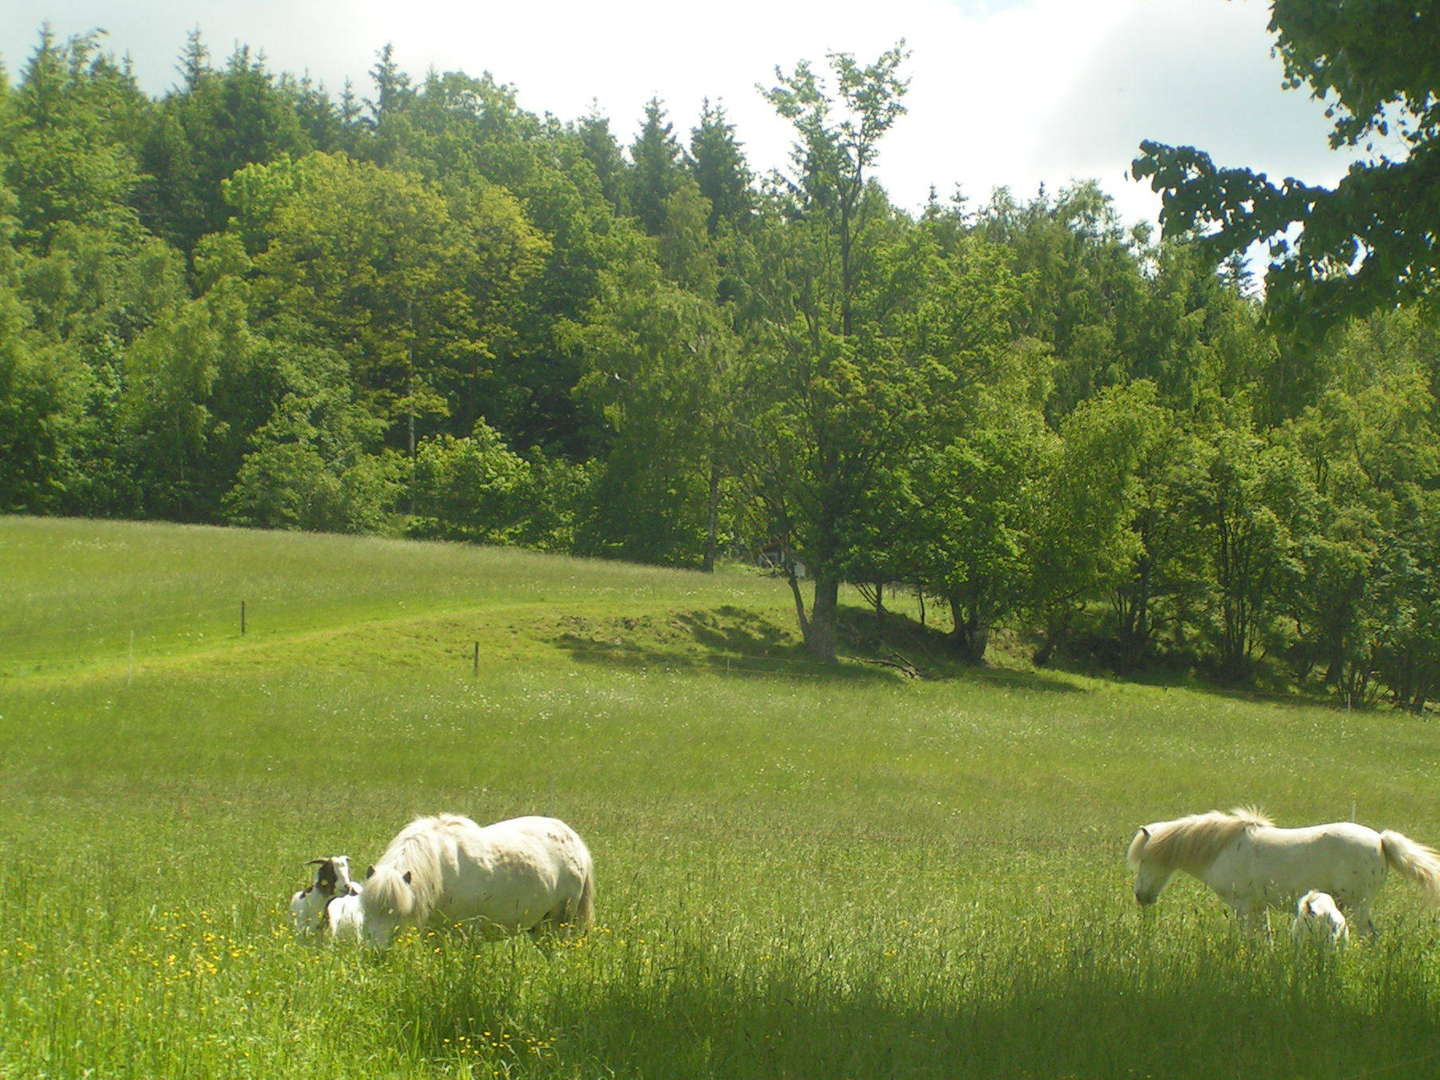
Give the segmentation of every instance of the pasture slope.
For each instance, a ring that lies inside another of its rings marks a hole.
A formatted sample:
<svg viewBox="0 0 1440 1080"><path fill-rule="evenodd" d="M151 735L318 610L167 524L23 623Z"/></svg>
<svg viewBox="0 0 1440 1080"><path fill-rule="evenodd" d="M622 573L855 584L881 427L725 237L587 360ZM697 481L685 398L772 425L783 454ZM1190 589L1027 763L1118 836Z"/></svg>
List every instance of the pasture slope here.
<svg viewBox="0 0 1440 1080"><path fill-rule="evenodd" d="M1440 927L1415 890L1392 879L1376 909L1384 934L1328 962L1296 961L1282 931L1273 944L1237 941L1219 902L1191 880L1176 881L1150 913L1135 909L1122 856L1137 824L1252 801L1286 825L1348 817L1440 842L1434 726L1411 716L1355 713L1010 669L914 680L857 661L820 671L798 656L785 587L742 572L702 575L453 546L150 525L0 518L0 1077L810 1077L1404 1077L1440 1071ZM345 852L362 868L410 816L442 809L489 820L536 811L573 823L596 854L598 929L546 955L524 940L481 946L458 935L410 935L385 955L297 944L284 917L308 857Z"/></svg>

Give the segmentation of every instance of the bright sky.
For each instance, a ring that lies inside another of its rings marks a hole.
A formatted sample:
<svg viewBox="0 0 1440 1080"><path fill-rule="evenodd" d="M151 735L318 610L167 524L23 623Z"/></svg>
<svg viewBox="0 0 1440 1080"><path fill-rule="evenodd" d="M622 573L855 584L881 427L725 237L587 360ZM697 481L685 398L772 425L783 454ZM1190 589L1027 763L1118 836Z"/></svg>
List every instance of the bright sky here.
<svg viewBox="0 0 1440 1080"><path fill-rule="evenodd" d="M271 70L310 75L337 96L349 77L362 98L372 93L368 72L381 45L392 43L398 65L418 80L428 69L489 73L516 88L522 107L574 121L597 104L627 144L650 97L660 96L684 142L705 98L723 103L756 171L785 166L791 135L755 89L804 58L822 70L827 52L846 51L867 63L902 37L910 48L908 110L881 146L880 178L898 204L918 209L933 185L946 198L958 187L977 203L1002 184L1026 199L1043 183L1053 192L1077 179L1098 179L1127 222L1155 216L1159 199L1125 174L1142 138L1200 146L1221 162L1333 185L1349 160L1329 151L1323 107L1301 91L1281 91L1281 64L1271 53L1266 0L840 0L736 0L701 6L678 0L505 0L189 0L7 0L0 8L0 55L16 80L45 20L59 38L103 27L110 52L130 56L144 90L159 95L172 87L188 31L198 28L218 64L241 42L266 57Z"/></svg>

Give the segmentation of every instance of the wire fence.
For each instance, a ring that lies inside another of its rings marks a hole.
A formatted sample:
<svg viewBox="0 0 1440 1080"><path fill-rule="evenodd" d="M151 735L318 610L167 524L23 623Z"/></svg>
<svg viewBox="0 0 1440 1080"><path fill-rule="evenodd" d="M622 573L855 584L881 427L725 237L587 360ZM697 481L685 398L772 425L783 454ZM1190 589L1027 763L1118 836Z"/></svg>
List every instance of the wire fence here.
<svg viewBox="0 0 1440 1080"><path fill-rule="evenodd" d="M239 644L244 638L302 633L324 624L309 609L268 598L258 603L246 600L116 619L78 616L67 624L35 629L8 628L0 632L0 678L73 671L100 664L136 663L203 645ZM737 651L713 650L697 653L678 648L667 651L647 647L640 655L627 654L627 643L608 634L603 638L587 637L568 631L549 638L549 643L582 659L633 669L698 672L739 677L764 677L823 681L863 674L917 677L921 672L902 657L899 662L875 657L850 657L854 662L839 669L802 656L780 654L763 656ZM456 668L478 676L484 668L484 650L479 640L458 638L446 650L457 658ZM415 617L420 614L400 602L389 615ZM371 607L368 614L383 619L388 612ZM483 609L472 613L484 619Z"/></svg>

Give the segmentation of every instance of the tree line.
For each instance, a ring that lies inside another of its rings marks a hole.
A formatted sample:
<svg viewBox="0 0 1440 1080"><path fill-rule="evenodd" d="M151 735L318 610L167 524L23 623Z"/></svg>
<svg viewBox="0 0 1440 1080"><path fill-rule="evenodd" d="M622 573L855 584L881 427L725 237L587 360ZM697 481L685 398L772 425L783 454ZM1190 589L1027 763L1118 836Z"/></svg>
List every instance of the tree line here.
<svg viewBox="0 0 1440 1080"><path fill-rule="evenodd" d="M779 551L807 648L821 659L836 655L840 582L910 586L947 612L956 654L979 663L997 626L1016 629L1042 663L1076 655L1123 672L1171 664L1239 682L1269 680L1422 710L1440 679L1440 366L1434 305L1383 306L1307 336L1268 321L1245 263L1192 229L1164 239L1124 225L1094 182L1020 199L1002 188L981 202L935 196L915 214L895 206L872 175L886 133L905 108L902 47L865 64L845 54L777 73L764 95L795 132L790 168L756 176L722 105L706 103L694 130L679 134L656 99L627 147L598 112L569 121L523 111L510 86L452 71L412 80L382 48L365 98L274 72L244 46L217 65L197 32L185 43L174 90L151 99L93 35L58 41L46 29L16 79L0 78L0 510L442 538L706 568L722 556Z"/></svg>

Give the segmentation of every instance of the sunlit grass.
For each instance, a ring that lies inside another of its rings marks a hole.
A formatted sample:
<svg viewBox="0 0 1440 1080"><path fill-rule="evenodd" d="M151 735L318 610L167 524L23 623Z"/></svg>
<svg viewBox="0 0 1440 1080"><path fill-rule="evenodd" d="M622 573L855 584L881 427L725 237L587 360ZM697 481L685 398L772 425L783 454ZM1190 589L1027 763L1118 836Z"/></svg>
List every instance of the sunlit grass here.
<svg viewBox="0 0 1440 1080"><path fill-rule="evenodd" d="M527 625L538 615L562 629L567 615L582 639L588 613L597 611L618 618L632 612L742 605L750 610L783 611L787 600L772 580L750 574L705 575L593 560L562 559L522 551L365 538L183 526L0 517L0 642L0 673L72 672L102 664L131 666L156 657L257 645L306 633L324 639L341 627L360 638L371 625L378 632L446 614L487 613L482 625L471 619L447 644L468 662L473 641L490 634L492 649L512 624Z"/></svg>
<svg viewBox="0 0 1440 1080"><path fill-rule="evenodd" d="M183 529L171 538L171 572L205 596L225 564L272 563L279 595L319 598L260 641L157 639L148 657L73 665L58 653L0 681L0 1077L284 1077L307 1074L418 1077L1308 1076L1419 1075L1436 1053L1439 932L1413 889L1392 880L1376 910L1385 934L1325 964L1293 957L1281 927L1275 945L1238 940L1214 895L1181 879L1145 914L1131 900L1122 851L1138 823L1196 810L1257 801L1285 824L1348 817L1440 841L1440 810L1430 804L1436 739L1425 722L1012 671L920 682L850 665L830 678L786 654L779 670L762 665L789 647L773 581L721 581L558 560L521 572L493 552L352 542L381 585L320 586L315 560L282 565L287 543L330 561L352 541L250 535L255 553L228 533ZM483 946L455 934L413 934L384 956L295 942L284 909L311 856L347 852L362 869L410 815L445 809L489 819L536 811L569 819L594 850L599 882L596 932L543 953L525 939ZM33 631L99 639L156 595L151 572L97 560L92 609L54 559L21 575ZM403 617L373 619L375 599L431 557L447 568L417 581ZM53 525L52 552L91 529L133 556L151 527ZM440 585L472 559L497 561L464 604ZM562 611L528 598L535 580L571 581ZM486 642L478 674L458 640ZM21 521L35 561L45 525Z"/></svg>

